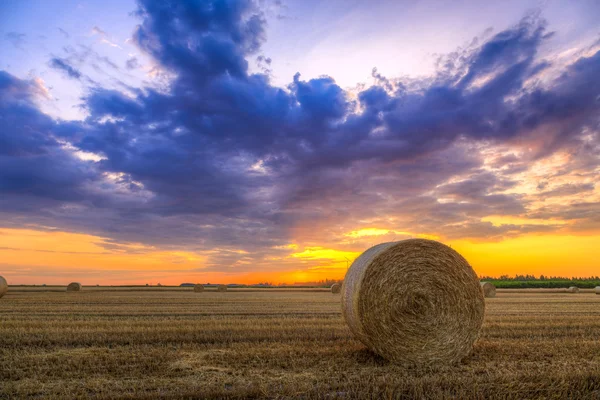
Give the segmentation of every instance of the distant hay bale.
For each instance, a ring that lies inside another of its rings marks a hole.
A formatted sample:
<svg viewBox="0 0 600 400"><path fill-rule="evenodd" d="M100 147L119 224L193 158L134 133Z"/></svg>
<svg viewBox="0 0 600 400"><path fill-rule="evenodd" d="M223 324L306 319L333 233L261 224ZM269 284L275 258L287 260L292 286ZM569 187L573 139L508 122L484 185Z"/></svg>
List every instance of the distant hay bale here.
<svg viewBox="0 0 600 400"><path fill-rule="evenodd" d="M0 298L1 298L7 293L8 289L8 285L6 280L1 275L0 277Z"/></svg>
<svg viewBox="0 0 600 400"><path fill-rule="evenodd" d="M480 284L484 294L484 297L488 298L492 298L496 296L496 288L492 283L488 282L480 282Z"/></svg>
<svg viewBox="0 0 600 400"><path fill-rule="evenodd" d="M438 364L450 364L458 362L470 353L474 343L477 339L483 322L485 303L477 275L465 259L450 247L436 241L421 239L410 239L397 242L382 243L367 250L353 262L345 277L342 290L342 309L344 317L355 337L376 353L393 362L404 365L424 366Z"/></svg>
<svg viewBox="0 0 600 400"><path fill-rule="evenodd" d="M600 295L600 286L596 286L598 287L595 287L595 291L596 295Z"/></svg>
<svg viewBox="0 0 600 400"><path fill-rule="evenodd" d="M330 287L331 293L336 294L340 293L341 289L341 285L339 283L335 283Z"/></svg>
<svg viewBox="0 0 600 400"><path fill-rule="evenodd" d="M572 286L567 289L567 293L579 293L579 288L575 286Z"/></svg>
<svg viewBox="0 0 600 400"><path fill-rule="evenodd" d="M73 282L68 285L66 290L69 292L72 291L80 291L82 287L83 286L79 283L77 282Z"/></svg>
<svg viewBox="0 0 600 400"><path fill-rule="evenodd" d="M204 286L200 284L196 284L194 287L194 292L203 292L204 290Z"/></svg>
<svg viewBox="0 0 600 400"><path fill-rule="evenodd" d="M222 284L217 286L217 291L220 292L224 292L228 290L226 289L228 289L226 285L225 285Z"/></svg>

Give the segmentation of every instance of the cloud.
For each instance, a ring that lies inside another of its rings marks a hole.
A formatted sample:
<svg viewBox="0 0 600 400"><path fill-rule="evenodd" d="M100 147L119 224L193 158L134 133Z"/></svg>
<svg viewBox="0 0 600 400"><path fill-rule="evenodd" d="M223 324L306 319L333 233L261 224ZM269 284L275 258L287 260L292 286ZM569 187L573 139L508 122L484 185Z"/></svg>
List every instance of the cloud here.
<svg viewBox="0 0 600 400"><path fill-rule="evenodd" d="M132 57L126 61L126 68L129 70L131 70L139 68L140 66L138 59L136 57Z"/></svg>
<svg viewBox="0 0 600 400"><path fill-rule="evenodd" d="M121 70L118 65L108 57L101 55L90 47L82 44L78 44L74 46L69 45L62 47L66 57L53 57L49 63L50 66L61 71L71 78L81 80L85 83L94 86L98 84L87 75L83 73L81 68L90 67L99 74L105 75L111 78L113 77L102 68L107 67L115 71Z"/></svg>
<svg viewBox="0 0 600 400"><path fill-rule="evenodd" d="M79 80L83 77L80 71L76 69L72 66L64 59L58 58L56 57L51 59L49 65L53 68L61 71L71 78Z"/></svg>
<svg viewBox="0 0 600 400"><path fill-rule="evenodd" d="M4 73L1 103L4 118L11 118L10 128L2 132L5 143L0 179L6 189L0 207L6 225L39 224L101 235L118 241L187 248L207 254L207 264L217 268L260 268L261 262L293 252L280 249L295 240L308 245L354 249L366 246L368 238L350 238L345 234L364 227L439 235L443 238L471 238L495 240L527 233L564 229L562 225L510 224L497 225L481 220L490 215L535 218L577 219L581 227L593 225L595 205L576 205L576 216L568 206L540 205L536 184L526 180L534 165L558 153L571 154L564 167L581 175L577 178L564 171L562 179L582 179L597 170L600 139L597 128L600 52L573 61L554 80L537 80L548 62L539 58L538 49L551 38L544 21L533 16L448 58L435 75L426 79L388 78L373 70L374 84L350 94L330 76L304 80L297 73L286 88L273 86L267 73L251 74L247 59L259 59L265 38L265 18L251 1L178 2L142 0L135 14L141 20L132 40L171 80L163 90L146 87L120 92L95 85L80 99L88 117L83 121L52 121L33 105L31 84ZM553 181L547 194L559 196L597 190L587 182L556 183L558 171L539 176L539 181ZM63 59L53 58L50 64L76 80L82 75ZM98 155L89 161L76 156L76 151ZM134 57L125 64L128 69L138 66Z"/></svg>
<svg viewBox="0 0 600 400"><path fill-rule="evenodd" d="M96 35L106 36L106 32L97 26L94 26L92 29L92 34L98 34Z"/></svg>
<svg viewBox="0 0 600 400"><path fill-rule="evenodd" d="M57 27L57 29L59 32L60 33L64 36L64 38L68 39L70 38L70 34L65 30L59 27Z"/></svg>
<svg viewBox="0 0 600 400"><path fill-rule="evenodd" d="M61 126L38 110L34 100L38 90L36 81L29 82L19 80L4 72L0 72L0 118L10 129L3 130L0 134L0 187L3 194L0 207L4 212L14 213L40 211L38 207L49 206L58 206L64 202L87 201L86 192L82 188L96 179L98 175L90 164L85 164L64 148L55 136L60 132L65 133L72 128L67 124Z"/></svg>
<svg viewBox="0 0 600 400"><path fill-rule="evenodd" d="M94 26L91 31L91 34L100 36L100 43L106 44L112 47L118 48L122 50L123 48L118 44L108 38L109 37L106 31L103 30L97 26Z"/></svg>
<svg viewBox="0 0 600 400"><path fill-rule="evenodd" d="M593 192L596 186L592 183L588 183L572 184L568 183L554 188L550 190L544 191L538 194L539 198L544 198L562 196L567 196L574 195L586 192Z"/></svg>
<svg viewBox="0 0 600 400"><path fill-rule="evenodd" d="M23 45L25 44L26 40L26 34L22 33L14 32L9 32L4 35L5 40L9 41L14 47L21 49L23 49Z"/></svg>
<svg viewBox="0 0 600 400"><path fill-rule="evenodd" d="M264 63L268 65L269 65L272 63L272 59L270 57L266 57L263 55L259 55L256 60L260 65L260 63Z"/></svg>
<svg viewBox="0 0 600 400"><path fill-rule="evenodd" d="M116 64L107 57L105 56L103 56L98 58L100 62L112 68L113 69L118 70L119 68Z"/></svg>
<svg viewBox="0 0 600 400"><path fill-rule="evenodd" d="M206 80L220 75L225 72L235 77L243 77L247 75L248 64L244 56L256 53L265 39L265 21L252 1L229 2L183 3L140 1L137 13L143 20L132 37L138 46L158 60L164 66L195 80Z"/></svg>
<svg viewBox="0 0 600 400"><path fill-rule="evenodd" d="M109 45L109 46L121 49L123 48L119 45L105 38L103 38L99 41L102 43Z"/></svg>

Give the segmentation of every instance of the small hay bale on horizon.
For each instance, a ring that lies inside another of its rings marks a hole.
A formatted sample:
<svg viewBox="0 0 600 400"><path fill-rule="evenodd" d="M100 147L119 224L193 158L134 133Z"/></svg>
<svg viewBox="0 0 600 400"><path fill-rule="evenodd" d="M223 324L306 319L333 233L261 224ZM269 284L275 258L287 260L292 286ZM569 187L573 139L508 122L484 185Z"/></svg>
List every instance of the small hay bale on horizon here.
<svg viewBox="0 0 600 400"><path fill-rule="evenodd" d="M82 287L82 285L78 282L73 282L68 285L66 290L67 292L80 291Z"/></svg>
<svg viewBox="0 0 600 400"><path fill-rule="evenodd" d="M331 293L336 294L340 293L341 291L341 285L339 283L335 283L330 287Z"/></svg>
<svg viewBox="0 0 600 400"><path fill-rule="evenodd" d="M579 288L575 286L572 286L567 289L567 293L579 293Z"/></svg>
<svg viewBox="0 0 600 400"><path fill-rule="evenodd" d="M600 295L600 286L596 286L598 287L595 287L595 291L596 295Z"/></svg>
<svg viewBox="0 0 600 400"><path fill-rule="evenodd" d="M4 277L0 276L0 298L2 298L8 291L8 286L7 282Z"/></svg>
<svg viewBox="0 0 600 400"><path fill-rule="evenodd" d="M484 294L484 297L488 298L492 298L496 296L496 287L492 283L483 281L485 282L480 282L480 284Z"/></svg>
<svg viewBox="0 0 600 400"><path fill-rule="evenodd" d="M406 366L424 366L456 364L470 354L479 335L484 318L485 302L477 275L465 259L453 249L439 242L423 239L409 239L401 241L379 244L367 250L357 258L347 272L342 289L342 306L343 316L354 336L374 352L394 363Z"/></svg>
<svg viewBox="0 0 600 400"><path fill-rule="evenodd" d="M205 288L204 289L204 285L200 284L196 284L194 287L194 292L203 292Z"/></svg>
<svg viewBox="0 0 600 400"><path fill-rule="evenodd" d="M228 290L227 286L223 284L221 284L217 286L217 291L220 292L224 292Z"/></svg>

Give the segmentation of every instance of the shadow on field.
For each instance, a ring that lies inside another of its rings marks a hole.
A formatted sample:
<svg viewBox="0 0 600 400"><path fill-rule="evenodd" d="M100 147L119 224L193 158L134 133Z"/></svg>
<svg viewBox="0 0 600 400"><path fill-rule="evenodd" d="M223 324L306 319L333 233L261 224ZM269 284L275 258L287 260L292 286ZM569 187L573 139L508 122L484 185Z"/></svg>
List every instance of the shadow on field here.
<svg viewBox="0 0 600 400"><path fill-rule="evenodd" d="M365 366L385 366L391 363L379 355L373 352L366 348L357 350L349 352L351 359L358 364Z"/></svg>

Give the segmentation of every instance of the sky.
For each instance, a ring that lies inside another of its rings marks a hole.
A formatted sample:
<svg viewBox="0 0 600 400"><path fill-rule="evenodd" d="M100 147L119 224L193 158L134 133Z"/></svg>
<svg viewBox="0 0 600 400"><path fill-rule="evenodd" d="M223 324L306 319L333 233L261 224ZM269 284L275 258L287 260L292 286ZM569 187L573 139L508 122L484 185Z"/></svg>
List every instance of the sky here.
<svg viewBox="0 0 600 400"><path fill-rule="evenodd" d="M462 253L480 276L523 275L599 276L600 241L600 30L597 23L600 7L597 1L380 1L211 0L182 2L173 0L79 1L8 0L0 3L0 273L12 284L139 284L305 282L342 278L352 260L373 244L416 237L440 240Z"/></svg>

